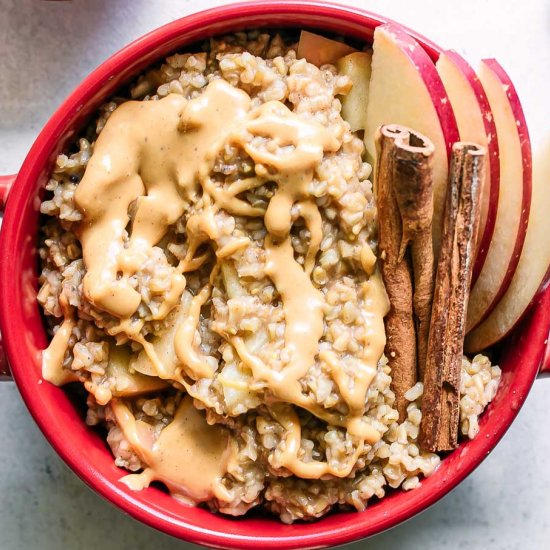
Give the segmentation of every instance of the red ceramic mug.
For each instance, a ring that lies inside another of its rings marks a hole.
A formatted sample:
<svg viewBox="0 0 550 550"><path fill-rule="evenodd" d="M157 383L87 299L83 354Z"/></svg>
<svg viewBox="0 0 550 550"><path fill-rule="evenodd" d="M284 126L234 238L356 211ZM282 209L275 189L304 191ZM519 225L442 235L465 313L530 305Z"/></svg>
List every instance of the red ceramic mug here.
<svg viewBox="0 0 550 550"><path fill-rule="evenodd" d="M0 210L5 209L0 235L0 326L4 341L0 345L0 374L8 376L8 367L32 415L46 437L61 457L89 486L130 515L160 530L185 540L219 548L316 548L337 545L381 532L415 515L445 495L477 467L499 441L517 414L539 371L550 372L550 353L545 353L550 324L550 289L540 293L522 324L505 343L501 355L502 379L497 395L480 420L480 434L472 441L463 442L458 449L442 461L440 468L417 489L409 492L395 491L379 502L373 502L364 513L336 513L310 524L283 525L277 519L257 517L236 520L183 505L155 487L134 493L118 481L122 474L100 436L85 425L82 411L63 390L43 381L40 367L41 353L48 341L36 300L40 191L45 185L57 155L80 131L102 102L143 69L176 50L215 34L249 28L299 27L332 31L367 41L371 40L375 27L387 20L373 14L352 8L321 3L267 1L233 5L202 12L171 23L139 39L117 53L86 78L53 115L36 140L17 175L0 178ZM435 61L441 51L435 44L412 33Z"/></svg>

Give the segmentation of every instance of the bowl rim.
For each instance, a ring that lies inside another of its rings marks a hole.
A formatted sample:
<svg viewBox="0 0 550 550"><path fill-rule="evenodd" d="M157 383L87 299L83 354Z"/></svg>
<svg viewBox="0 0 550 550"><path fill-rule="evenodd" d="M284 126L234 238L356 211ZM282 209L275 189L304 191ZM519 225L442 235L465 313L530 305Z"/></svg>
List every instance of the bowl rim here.
<svg viewBox="0 0 550 550"><path fill-rule="evenodd" d="M510 389L515 399L510 406L500 405L499 415L486 414L482 420L487 426L487 436L467 443L445 460L460 454L448 476L442 479L433 476L422 482L427 489L414 491L399 499L388 497L396 505L392 513L378 513L374 505L370 514L372 520L360 521L362 516L352 513L355 521L340 522L333 516L315 523L315 530L303 525L285 526L285 535L267 536L245 534L241 532L224 532L183 521L175 521L174 517L159 508L145 505L138 496L129 493L104 477L88 462L82 460L82 449L77 449L58 432L59 426L50 424L47 416L40 413L40 403L29 383L19 356L23 338L3 338L18 388L36 423L59 455L80 478L99 494L135 518L166 533L195 543L224 548L255 548L260 543L266 548L311 548L342 544L384 531L410 518L442 498L476 468L500 440L519 411L537 374L550 321L550 288L538 298L537 305L524 322L525 330L521 332L510 347L516 358L526 363L519 372L511 376ZM15 245L23 230L17 226L17 216L28 200L27 185L21 185L43 170L47 151L59 146L61 134L76 111L80 111L117 71L127 67L129 58L143 57L164 41L188 34L191 29L199 30L205 23L235 21L237 17L281 15L288 14L312 17L319 14L353 22L368 22L373 28L390 20L365 10L323 1L270 1L264 2L255 1L231 4L195 13L166 24L142 36L118 51L87 76L58 108L40 132L23 164L8 200L0 240L0 281L6 281L10 275L10 258L18 257ZM13 317L14 308L20 308L7 284L0 284L0 327L4 334L16 334L20 329ZM434 60L442 49L423 36L407 29L421 44ZM294 26L312 28L310 24L298 24ZM244 526L248 520L240 520Z"/></svg>

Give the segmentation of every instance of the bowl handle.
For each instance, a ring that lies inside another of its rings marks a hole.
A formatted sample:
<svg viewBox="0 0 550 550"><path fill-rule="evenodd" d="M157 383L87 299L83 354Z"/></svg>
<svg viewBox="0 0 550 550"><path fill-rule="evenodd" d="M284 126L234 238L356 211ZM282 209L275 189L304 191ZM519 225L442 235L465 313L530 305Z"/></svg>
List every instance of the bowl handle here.
<svg viewBox="0 0 550 550"><path fill-rule="evenodd" d="M0 229L1 227L1 220L10 189L18 175L8 175L6 176L0 176ZM9 367L2 343L2 336L0 332L0 380L7 380L11 379Z"/></svg>
<svg viewBox="0 0 550 550"><path fill-rule="evenodd" d="M546 347L539 373L539 377L550 377L550 332L546 341Z"/></svg>
<svg viewBox="0 0 550 550"><path fill-rule="evenodd" d="M543 307L548 313L547 318L548 320L546 326L542 329L546 331L546 339L544 342L545 347L539 372L538 377L550 377L550 276L550 267L545 279L544 288L542 291L542 296L539 302L539 307Z"/></svg>
<svg viewBox="0 0 550 550"><path fill-rule="evenodd" d="M540 366L539 376L543 376L545 377L550 376L550 334L548 334L548 338L546 341L546 351L543 358L541 368Z"/></svg>

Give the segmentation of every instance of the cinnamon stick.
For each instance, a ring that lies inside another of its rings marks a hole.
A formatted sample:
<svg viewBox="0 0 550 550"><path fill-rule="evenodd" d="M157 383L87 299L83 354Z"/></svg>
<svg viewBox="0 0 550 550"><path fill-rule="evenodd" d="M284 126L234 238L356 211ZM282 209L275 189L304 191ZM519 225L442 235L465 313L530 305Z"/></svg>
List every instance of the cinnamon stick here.
<svg viewBox="0 0 550 550"><path fill-rule="evenodd" d="M453 147L445 210L443 239L437 269L424 378L424 392L422 400L422 418L418 442L424 449L435 452L455 449L458 441L460 380L465 323L472 271L475 242L480 214L480 192L484 174L486 154L482 147L468 143L456 143Z"/></svg>
<svg viewBox="0 0 550 550"><path fill-rule="evenodd" d="M399 258L403 258L409 245L411 254L413 273L413 309L415 318L417 345L417 361L418 377L422 381L426 358L434 284L434 261L432 235L433 201L433 158L434 146L428 138L408 128L403 135L396 139L396 158L394 190L402 222L402 233Z"/></svg>
<svg viewBox="0 0 550 550"><path fill-rule="evenodd" d="M407 129L397 125L382 126L377 135L376 140L378 155L378 167L376 183L379 227L379 245L381 261L381 270L390 304L390 309L385 319L386 337L386 345L385 352L392 370L392 389L396 398L396 406L401 421L405 419L408 402L404 395L417 381L415 328L413 312L413 287L409 255L400 253L404 235L409 235L409 231L404 231L395 189L395 183L403 174L397 174L398 170L403 172L408 163L401 162L398 152L410 135Z"/></svg>

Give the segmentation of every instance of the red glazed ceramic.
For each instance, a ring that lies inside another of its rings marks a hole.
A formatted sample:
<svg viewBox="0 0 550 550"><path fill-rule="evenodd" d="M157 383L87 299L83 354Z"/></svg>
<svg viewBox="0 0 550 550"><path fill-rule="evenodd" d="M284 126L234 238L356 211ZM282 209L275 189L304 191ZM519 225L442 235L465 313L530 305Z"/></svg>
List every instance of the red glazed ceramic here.
<svg viewBox="0 0 550 550"><path fill-rule="evenodd" d="M481 419L481 431L475 440L466 442L443 461L441 467L415 491L395 492L378 502L373 502L364 513L336 513L310 524L283 525L277 519L257 517L236 520L181 504L156 487L133 493L118 481L123 473L114 464L112 457L103 440L85 425L81 411L63 390L43 381L40 370L41 352L48 342L36 300L37 284L37 249L39 222L39 192L45 185L57 154L74 138L102 102L143 69L177 49L215 34L249 28L295 27L333 31L366 41L371 40L375 27L387 21L379 16L357 9L321 3L267 1L232 5L203 12L175 21L137 40L110 58L84 80L53 115L36 140L17 175L0 178L0 208L5 210L0 235L0 326L4 340L0 342L0 372L7 376L8 366L30 412L48 440L65 462L93 489L133 517L171 535L196 543L219 548L305 549L338 545L381 532L415 515L444 496L478 466L499 441L519 411L543 363L550 324L550 290L541 293L520 327L505 344L501 358L503 374L498 394ZM432 58L437 59L440 49L429 41L413 33ZM542 370L550 371L550 354L546 354Z"/></svg>

